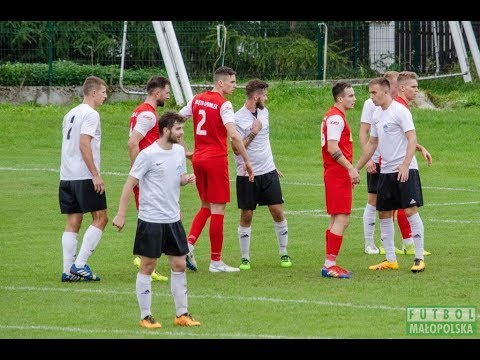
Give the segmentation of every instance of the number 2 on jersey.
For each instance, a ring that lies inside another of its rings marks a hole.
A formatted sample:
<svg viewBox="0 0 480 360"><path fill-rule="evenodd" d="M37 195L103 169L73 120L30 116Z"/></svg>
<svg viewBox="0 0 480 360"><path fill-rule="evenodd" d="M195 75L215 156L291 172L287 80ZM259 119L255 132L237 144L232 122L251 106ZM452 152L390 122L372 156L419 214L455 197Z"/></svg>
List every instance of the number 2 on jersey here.
<svg viewBox="0 0 480 360"><path fill-rule="evenodd" d="M207 131L204 129L202 129L202 126L205 124L206 120L206 114L205 110L202 109L198 111L198 113L201 117L201 119L198 123L196 127L196 134L199 135L207 135Z"/></svg>

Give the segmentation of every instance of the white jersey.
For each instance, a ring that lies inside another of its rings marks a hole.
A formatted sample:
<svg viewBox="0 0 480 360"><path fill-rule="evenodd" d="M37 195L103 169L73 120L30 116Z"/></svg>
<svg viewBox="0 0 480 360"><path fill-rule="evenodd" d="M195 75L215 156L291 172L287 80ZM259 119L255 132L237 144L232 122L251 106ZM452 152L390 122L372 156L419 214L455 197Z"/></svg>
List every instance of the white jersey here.
<svg viewBox="0 0 480 360"><path fill-rule="evenodd" d="M405 133L415 129L411 112L403 105L396 101L392 101L391 105L385 110L379 107L373 112L371 131L371 136L378 137L378 150L382 159L380 173L389 173L398 172L398 166L402 164L405 158L407 149L408 142ZM417 159L414 155L408 169L418 169Z"/></svg>
<svg viewBox="0 0 480 360"><path fill-rule="evenodd" d="M82 103L69 111L64 117L63 122L63 132L60 177L61 180L79 180L92 179L92 175L84 161L80 149L80 135L85 134L92 137L91 148L95 165L98 171L100 171L100 157L101 129L100 116L97 111L87 104Z"/></svg>
<svg viewBox="0 0 480 360"><path fill-rule="evenodd" d="M268 173L276 169L273 158L269 137L269 117L268 108L257 109L257 119L261 121L262 125L262 128L256 136L250 143L247 148L247 150L255 175L260 175ZM244 106L235 113L235 124L238 131L243 139L251 132L254 116L245 106ZM235 155L234 158L236 165L238 176L246 176L243 167L244 161L241 155Z"/></svg>
<svg viewBox="0 0 480 360"><path fill-rule="evenodd" d="M371 98L368 98L364 103L362 110L361 119L361 123L365 123L371 125L372 123L372 116L377 107L373 102ZM379 159L380 155L379 156L378 148L374 153L372 157L372 159L375 163L379 163Z"/></svg>
<svg viewBox="0 0 480 360"><path fill-rule="evenodd" d="M180 209L179 204L181 180L181 175L186 174L186 161L184 148L178 144L173 144L172 150L165 150L160 147L156 141L149 146L141 151L136 158L129 174L139 180L139 186L140 190L138 218L144 221L154 223L172 223L180 220Z"/></svg>

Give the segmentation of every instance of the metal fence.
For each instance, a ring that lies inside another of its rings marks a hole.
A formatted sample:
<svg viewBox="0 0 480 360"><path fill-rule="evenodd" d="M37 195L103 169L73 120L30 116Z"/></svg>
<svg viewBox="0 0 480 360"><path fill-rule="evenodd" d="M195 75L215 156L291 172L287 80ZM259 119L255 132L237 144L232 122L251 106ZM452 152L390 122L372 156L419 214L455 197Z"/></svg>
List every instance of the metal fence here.
<svg viewBox="0 0 480 360"><path fill-rule="evenodd" d="M368 78L388 70L412 70L423 76L454 73L459 71L457 57L447 21L344 21L318 21L174 21L173 25L188 74L192 82L210 80L213 69L220 65L227 65L236 69L239 79L257 77L269 80L307 80ZM91 21L81 22L63 21L29 22L1 21L0 26L0 65L8 62L31 63L49 63L57 61L69 61L79 64L102 65L121 65L121 48L125 27L123 21ZM125 69L165 68L151 21L133 21L128 23L126 36L128 43L125 54ZM480 30L480 22L472 22L473 29L477 35Z"/></svg>

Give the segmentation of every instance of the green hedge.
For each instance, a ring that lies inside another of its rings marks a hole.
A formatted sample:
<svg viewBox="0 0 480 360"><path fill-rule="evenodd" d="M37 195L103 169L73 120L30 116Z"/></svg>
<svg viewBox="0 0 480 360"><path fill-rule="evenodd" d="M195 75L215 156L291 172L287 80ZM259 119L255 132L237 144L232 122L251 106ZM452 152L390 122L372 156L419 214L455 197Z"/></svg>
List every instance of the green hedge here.
<svg viewBox="0 0 480 360"><path fill-rule="evenodd" d="M51 84L49 80L49 68L48 64L42 64L10 63L10 62L0 65L0 86L81 86L86 77L94 75L104 79L109 86L119 84L120 76L120 67L113 65L109 66L91 65L79 65L69 61L57 61L52 63L51 78ZM144 85L152 75L156 75L167 76L165 69L157 68L135 70L129 69L124 70L123 77L123 85Z"/></svg>

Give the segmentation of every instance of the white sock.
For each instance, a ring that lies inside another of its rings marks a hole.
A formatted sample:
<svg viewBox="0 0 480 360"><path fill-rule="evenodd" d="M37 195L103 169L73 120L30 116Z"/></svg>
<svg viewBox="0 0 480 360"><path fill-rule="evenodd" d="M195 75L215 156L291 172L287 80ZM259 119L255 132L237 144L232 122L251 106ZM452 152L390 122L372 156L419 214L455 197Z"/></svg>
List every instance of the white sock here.
<svg viewBox="0 0 480 360"><path fill-rule="evenodd" d="M414 243L414 242L412 237L408 237L410 238L403 239L403 247L405 250L405 247L410 245Z"/></svg>
<svg viewBox="0 0 480 360"><path fill-rule="evenodd" d="M334 261L326 259L324 263L324 267L328 268L332 266L336 265L336 261Z"/></svg>
<svg viewBox="0 0 480 360"><path fill-rule="evenodd" d="M242 258L250 259L249 254L251 235L251 227L243 227L239 225L237 230L240 248L242 256Z"/></svg>
<svg viewBox="0 0 480 360"><path fill-rule="evenodd" d="M137 299L139 306L141 315L140 315L143 320L146 316L151 315L151 302L152 296L151 281L151 276L143 274L138 271L136 282L136 293Z"/></svg>
<svg viewBox="0 0 480 360"><path fill-rule="evenodd" d="M75 256L76 254L78 241L77 239L78 233L70 232L64 232L62 236L63 261L63 273L70 274L70 269L75 260Z"/></svg>
<svg viewBox="0 0 480 360"><path fill-rule="evenodd" d="M412 236L415 247L415 258L424 260L424 227L423 222L418 212L417 213L407 218L410 224Z"/></svg>
<svg viewBox="0 0 480 360"><path fill-rule="evenodd" d="M96 248L102 236L103 231L92 225L90 225L86 231L83 238L79 253L75 262L75 265L80 268L84 266Z"/></svg>
<svg viewBox="0 0 480 360"><path fill-rule="evenodd" d="M287 221L285 218L283 221L279 222L274 222L274 227L279 247L279 255L281 256L287 254L288 236L288 226Z"/></svg>
<svg viewBox="0 0 480 360"><path fill-rule="evenodd" d="M185 271L181 272L174 272L172 269L171 274L171 290L174 300L176 311L176 316L179 316L188 312L187 286L187 283Z"/></svg>
<svg viewBox="0 0 480 360"><path fill-rule="evenodd" d="M380 226L382 243L385 250L386 258L388 261L392 262L396 261L395 247L394 242L394 224L393 219L394 218L390 217L386 219L380 219Z"/></svg>
<svg viewBox="0 0 480 360"><path fill-rule="evenodd" d="M367 203L364 210L363 217L364 234L365 244L374 244L374 237L376 218L376 207L371 205Z"/></svg>

